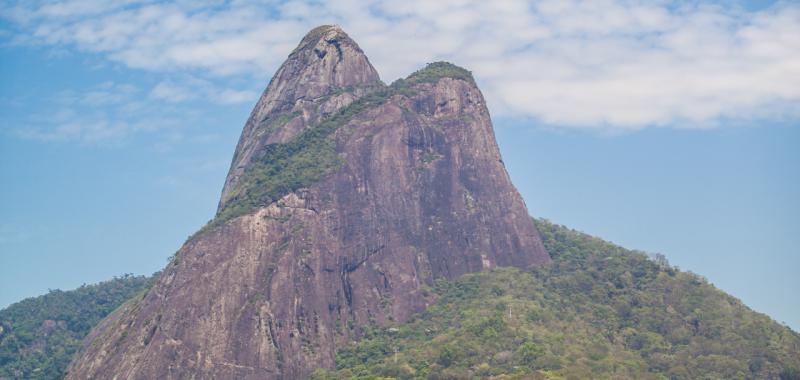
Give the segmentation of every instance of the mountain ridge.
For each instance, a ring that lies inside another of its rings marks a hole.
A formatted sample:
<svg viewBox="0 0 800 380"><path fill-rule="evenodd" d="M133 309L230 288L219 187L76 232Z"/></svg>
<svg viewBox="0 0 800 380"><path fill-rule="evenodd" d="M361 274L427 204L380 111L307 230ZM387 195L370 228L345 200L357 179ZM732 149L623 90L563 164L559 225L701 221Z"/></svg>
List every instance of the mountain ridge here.
<svg viewBox="0 0 800 380"><path fill-rule="evenodd" d="M451 63L441 61L432 63L402 79L397 80L388 86L378 86L370 92L355 99L347 105L342 107L327 118L315 123L309 123L303 131L294 136L292 140L284 144L273 144L274 149L265 149L261 156L254 160L250 167L242 172L232 190L228 191L231 199L220 206L212 224L217 224L224 221L275 201L284 195L318 181L336 167L337 159L333 157L329 147L324 146L325 141L321 141L357 114L371 107L377 106L387 101L394 95L413 95L415 91L412 86L419 83L431 83L443 78L449 78L466 81L474 85L474 79L469 71ZM264 188L265 179L255 180L261 189L248 190L248 187L255 187L247 182L256 173L277 173L286 169L264 168L264 164L272 166L291 164L291 160L283 157L293 154L304 154L299 146L304 146L308 149L329 149L324 153L316 153L326 156L309 169L308 179L304 179L292 184L289 179L278 178L278 184L272 184ZM239 199L240 191L246 194L251 191L261 191L252 199Z"/></svg>

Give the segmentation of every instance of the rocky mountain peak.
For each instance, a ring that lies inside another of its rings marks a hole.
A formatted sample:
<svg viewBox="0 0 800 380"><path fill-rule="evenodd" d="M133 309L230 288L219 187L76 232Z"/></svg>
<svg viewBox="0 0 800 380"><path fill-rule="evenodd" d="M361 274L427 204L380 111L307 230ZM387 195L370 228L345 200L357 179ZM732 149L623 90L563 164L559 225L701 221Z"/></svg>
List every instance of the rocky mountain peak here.
<svg viewBox="0 0 800 380"><path fill-rule="evenodd" d="M333 89L338 89L367 84L373 84L379 81L379 75L369 62L367 57L355 41L350 38L338 25L327 25L318 27L310 31L301 41L297 48L291 53L273 81L275 90L279 90L286 96L285 100L296 100L303 96L308 98L312 98L325 95ZM300 86L288 86L294 84Z"/></svg>
<svg viewBox="0 0 800 380"><path fill-rule="evenodd" d="M377 72L359 46L337 25L325 25L312 29L291 53L278 70L251 113L240 138L222 193L219 205L220 211L224 208L238 184L239 178L258 156L261 149L266 145L286 142L302 131L309 125L345 106L367 93L384 86Z"/></svg>
<svg viewBox="0 0 800 380"><path fill-rule="evenodd" d="M383 327L407 320L434 302L428 290L438 279L453 280L469 273L500 267L528 268L550 260L524 203L504 169L486 104L469 71L445 62L434 63L389 86L383 84L359 47L339 27L327 26L311 30L278 70L244 127L214 221L188 240L148 292L119 309L92 332L87 345L71 366L67 379L100 378L182 378L293 379L306 377L315 367L333 367L336 349L362 337L371 327Z"/></svg>

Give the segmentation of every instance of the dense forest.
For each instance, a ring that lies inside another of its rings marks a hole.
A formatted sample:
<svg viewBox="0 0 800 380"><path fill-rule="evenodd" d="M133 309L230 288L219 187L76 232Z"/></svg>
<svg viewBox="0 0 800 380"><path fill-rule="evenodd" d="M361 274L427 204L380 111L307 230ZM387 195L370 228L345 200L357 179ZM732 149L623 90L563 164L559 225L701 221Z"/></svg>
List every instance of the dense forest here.
<svg viewBox="0 0 800 380"><path fill-rule="evenodd" d="M366 329L364 339L338 351L336 371L317 370L315 379L363 379L386 378L468 379L479 378L516 379L579 379L596 378L619 379L800 379L800 335L743 305L740 301L720 291L700 276L671 267L661 255L655 260L640 252L627 250L593 237L541 220L536 222L554 262L527 272L506 268L466 276L455 282L438 282L429 291L438 298L436 304L406 324L384 329Z"/></svg>
<svg viewBox="0 0 800 380"><path fill-rule="evenodd" d="M94 325L124 302L150 285L151 277L127 275L93 285L85 285L70 291L52 290L48 294L23 300L0 311L0 379L57 379L63 377L63 373L83 339Z"/></svg>

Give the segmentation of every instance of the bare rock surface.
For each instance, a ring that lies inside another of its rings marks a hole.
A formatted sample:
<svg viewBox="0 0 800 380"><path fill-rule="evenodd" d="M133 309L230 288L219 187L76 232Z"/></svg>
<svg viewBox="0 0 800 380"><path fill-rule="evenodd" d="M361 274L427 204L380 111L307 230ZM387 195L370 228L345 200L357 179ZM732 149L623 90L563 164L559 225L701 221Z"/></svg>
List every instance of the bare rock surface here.
<svg viewBox="0 0 800 380"><path fill-rule="evenodd" d="M223 208L238 180L260 149L269 144L286 142L312 123L351 103L355 99L383 85L378 75L359 46L337 26L321 26L309 32L278 70L251 113L242 133L223 189L219 207Z"/></svg>
<svg viewBox="0 0 800 380"><path fill-rule="evenodd" d="M301 379L318 367L333 367L336 348L360 337L367 325L385 326L402 322L432 302L426 290L437 279L454 279L464 274L499 266L530 267L550 260L525 205L507 175L498 150L484 99L472 79L425 69L402 87L383 85L361 49L338 27L327 26L311 30L275 75L244 128L220 202L220 211L236 199L230 196L267 147L285 144L326 118L374 92L386 94L384 99L356 112L329 135L340 162L336 169L314 184L289 191L279 199L207 227L188 240L149 291L124 305L95 328L68 371L67 379L176 379L180 378ZM275 124L281 114L290 117Z"/></svg>

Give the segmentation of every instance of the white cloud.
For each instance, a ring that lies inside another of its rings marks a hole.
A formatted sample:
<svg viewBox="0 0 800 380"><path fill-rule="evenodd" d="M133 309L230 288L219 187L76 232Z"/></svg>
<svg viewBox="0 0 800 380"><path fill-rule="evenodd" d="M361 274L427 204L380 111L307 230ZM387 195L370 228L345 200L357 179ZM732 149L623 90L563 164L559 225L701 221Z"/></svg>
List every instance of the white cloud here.
<svg viewBox="0 0 800 380"><path fill-rule="evenodd" d="M800 4L780 2L758 12L731 5L689 2L604 0L590 1L564 0L520 1L334 0L322 3L303 0L277 2L235 1L223 5L184 1L175 2L71 0L42 3L31 1L8 4L0 12L18 27L17 43L37 43L103 54L109 59L133 68L182 76L159 83L149 95L176 103L202 97L221 103L255 102L256 89L232 89L218 84L231 78L262 86L307 30L320 23L340 23L360 44L387 82L412 72L427 62L444 59L473 70L495 114L530 116L552 125L627 130L656 126L703 128L721 125L720 119L800 118Z"/></svg>

